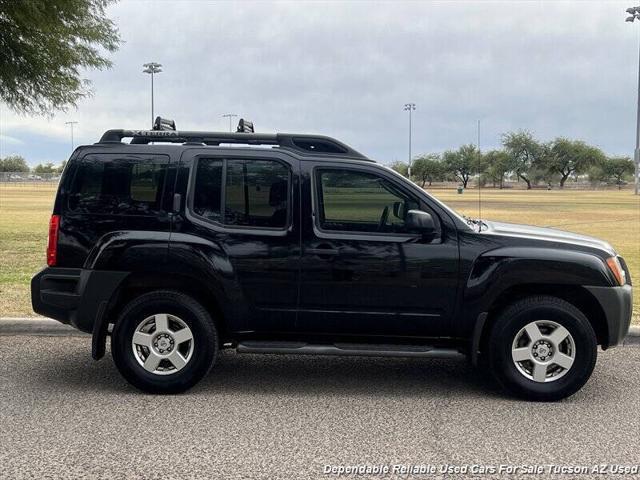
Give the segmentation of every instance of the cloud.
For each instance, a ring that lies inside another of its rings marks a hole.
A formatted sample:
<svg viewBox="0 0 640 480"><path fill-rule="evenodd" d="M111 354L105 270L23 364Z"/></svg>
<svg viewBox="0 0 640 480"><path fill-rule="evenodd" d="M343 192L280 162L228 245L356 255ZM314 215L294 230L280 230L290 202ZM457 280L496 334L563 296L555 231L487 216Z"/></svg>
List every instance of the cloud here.
<svg viewBox="0 0 640 480"><path fill-rule="evenodd" d="M23 145L24 143L23 141L18 138L13 137L6 135L4 135L0 134L0 142L6 145L12 146L17 145Z"/></svg>
<svg viewBox="0 0 640 480"><path fill-rule="evenodd" d="M76 141L93 144L107 128L138 128L150 125L149 76L142 73L142 63L153 60L164 64L164 71L156 77L156 113L175 119L179 128L218 130L229 129L223 113L235 113L253 120L259 131L311 132L332 135L383 162L407 158L408 120L402 104L415 101L413 152L437 151L475 141L476 119L482 119L482 148L499 146L501 132L526 127L543 139L564 135L584 139L616 154L627 154L633 150L637 69L637 26L624 23L626 3L502 2L339 2L219 3L189 2L124 2L109 9L126 42L114 56L113 70L87 73L94 83L94 97L82 102L78 110L46 120L5 115L3 133L24 139L33 131L52 139L60 156L66 155L70 132L63 122L77 119Z"/></svg>

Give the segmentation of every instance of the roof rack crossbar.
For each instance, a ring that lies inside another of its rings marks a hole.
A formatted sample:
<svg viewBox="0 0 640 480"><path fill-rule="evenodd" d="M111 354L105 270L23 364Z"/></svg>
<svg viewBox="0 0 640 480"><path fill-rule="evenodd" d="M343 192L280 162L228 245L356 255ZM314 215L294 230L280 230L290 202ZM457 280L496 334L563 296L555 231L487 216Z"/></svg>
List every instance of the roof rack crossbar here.
<svg viewBox="0 0 640 480"><path fill-rule="evenodd" d="M350 157L367 160L365 156L343 143L330 137L322 136L298 134L286 134L282 133L274 134L256 133L210 132L163 130L136 130L114 129L105 132L98 143L121 143L124 138L131 138L131 144L147 144L151 142L190 143L200 143L208 145L233 144L260 145L272 145L310 155Z"/></svg>

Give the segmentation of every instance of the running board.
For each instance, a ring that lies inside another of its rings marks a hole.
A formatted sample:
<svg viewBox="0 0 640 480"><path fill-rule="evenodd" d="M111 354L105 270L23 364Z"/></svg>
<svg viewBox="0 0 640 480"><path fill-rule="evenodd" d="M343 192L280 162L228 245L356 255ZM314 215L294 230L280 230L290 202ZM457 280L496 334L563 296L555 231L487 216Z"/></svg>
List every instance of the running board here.
<svg viewBox="0 0 640 480"><path fill-rule="evenodd" d="M465 358L464 354L458 350L417 345L388 345L337 343L328 345L310 344L302 342L245 341L238 344L236 349L238 353L286 354L321 355L348 356L407 357L434 358Z"/></svg>

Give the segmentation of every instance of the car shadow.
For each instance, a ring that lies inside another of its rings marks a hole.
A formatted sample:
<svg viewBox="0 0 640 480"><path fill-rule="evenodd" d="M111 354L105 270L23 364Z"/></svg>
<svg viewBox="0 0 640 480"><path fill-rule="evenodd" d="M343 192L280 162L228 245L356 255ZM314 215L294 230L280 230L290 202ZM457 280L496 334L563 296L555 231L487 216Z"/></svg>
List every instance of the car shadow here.
<svg viewBox="0 0 640 480"><path fill-rule="evenodd" d="M489 376L474 368L466 360L365 357L341 357L321 356L240 354L228 350L220 353L212 370L201 382L183 395L271 395L306 396L339 395L380 397L385 396L426 396L433 398L504 396ZM54 355L45 361L32 364L29 371L24 373L39 383L48 385L51 389L62 389L66 391L91 391L100 390L123 394L141 394L121 377L114 364L109 353L99 362L93 361L83 349L76 351L67 351L65 355Z"/></svg>
<svg viewBox="0 0 640 480"><path fill-rule="evenodd" d="M299 395L416 396L443 397L473 395L500 395L500 391L489 377L482 375L465 360L373 357L348 357L328 356L239 354L231 351L222 353L209 375L193 390L197 393L221 392L271 395L276 394Z"/></svg>

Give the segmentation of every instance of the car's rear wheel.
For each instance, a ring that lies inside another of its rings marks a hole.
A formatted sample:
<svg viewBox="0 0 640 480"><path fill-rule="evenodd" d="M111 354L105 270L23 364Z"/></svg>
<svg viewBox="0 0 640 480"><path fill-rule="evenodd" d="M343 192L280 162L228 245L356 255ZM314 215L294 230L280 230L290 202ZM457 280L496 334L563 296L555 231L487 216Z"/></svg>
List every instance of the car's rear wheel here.
<svg viewBox="0 0 640 480"><path fill-rule="evenodd" d="M111 339L111 348L115 364L123 376L133 385L142 390L153 393L178 393L186 390L196 384L210 369L217 353L218 337L214 322L205 308L194 299L182 293L171 291L155 291L141 296L130 302L123 310L115 325Z"/></svg>
<svg viewBox="0 0 640 480"><path fill-rule="evenodd" d="M523 398L540 401L554 401L570 396L580 389L588 380L595 366L597 355L597 340L593 328L583 313L570 303L552 296L534 296L522 299L507 307L497 318L490 333L488 345L490 366L495 377L509 391Z"/></svg>

